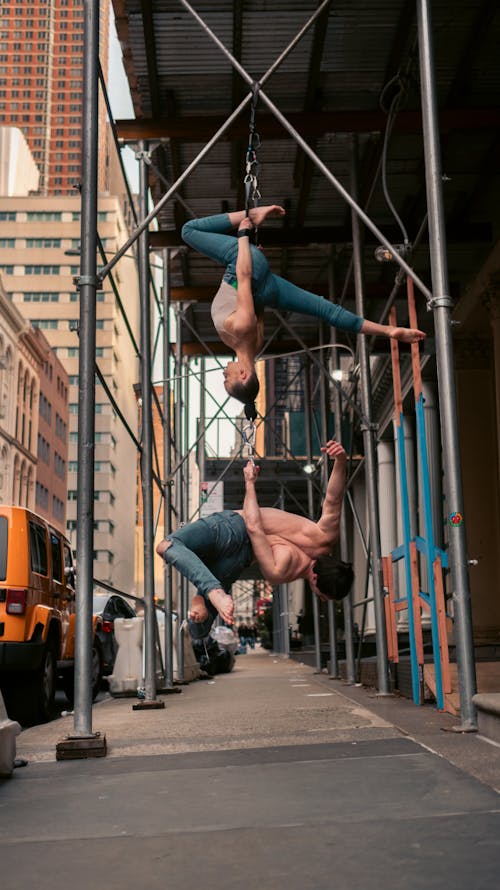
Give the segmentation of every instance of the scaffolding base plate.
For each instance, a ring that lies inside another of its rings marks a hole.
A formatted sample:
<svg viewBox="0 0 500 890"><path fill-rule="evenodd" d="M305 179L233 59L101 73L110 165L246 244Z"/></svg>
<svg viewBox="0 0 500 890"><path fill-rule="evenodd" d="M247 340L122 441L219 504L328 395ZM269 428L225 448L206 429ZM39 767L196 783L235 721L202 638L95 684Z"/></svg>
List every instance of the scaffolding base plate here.
<svg viewBox="0 0 500 890"><path fill-rule="evenodd" d="M84 759L102 757L106 756L107 752L106 735L98 732L88 736L68 736L56 744L56 760L67 760Z"/></svg>
<svg viewBox="0 0 500 890"><path fill-rule="evenodd" d="M143 710L164 709L166 704L162 701L154 700L143 700L133 705L132 708L134 710Z"/></svg>

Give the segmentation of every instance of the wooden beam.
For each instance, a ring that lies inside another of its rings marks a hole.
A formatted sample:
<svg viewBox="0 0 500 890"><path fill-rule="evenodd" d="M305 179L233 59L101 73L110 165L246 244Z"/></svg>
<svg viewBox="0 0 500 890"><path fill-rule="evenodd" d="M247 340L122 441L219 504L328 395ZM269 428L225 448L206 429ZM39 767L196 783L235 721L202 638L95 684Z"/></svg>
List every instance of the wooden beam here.
<svg viewBox="0 0 500 890"><path fill-rule="evenodd" d="M207 142L228 118L222 115L205 115L207 116L124 120L116 121L118 137L125 142L133 142L143 139L175 138L188 142ZM287 117L290 124L305 138L320 137L327 133L360 133L383 132L388 118L381 110L362 111L327 111L290 113ZM440 110L439 123L441 133L451 130L467 131L500 129L500 107L487 107L483 108L454 108ZM259 135L267 139L291 139L288 133L274 116L269 114L259 114ZM422 127L420 110L410 111L403 110L398 112L393 130L410 133L421 133ZM221 139L227 141L246 138L248 134L248 120L241 118L234 122Z"/></svg>

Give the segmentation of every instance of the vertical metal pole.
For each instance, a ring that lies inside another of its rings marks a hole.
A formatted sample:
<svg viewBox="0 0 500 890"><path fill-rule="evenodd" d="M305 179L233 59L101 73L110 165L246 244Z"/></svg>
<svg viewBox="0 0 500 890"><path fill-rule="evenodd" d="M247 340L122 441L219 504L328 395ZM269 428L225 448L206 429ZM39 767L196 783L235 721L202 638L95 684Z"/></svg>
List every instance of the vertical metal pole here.
<svg viewBox="0 0 500 890"><path fill-rule="evenodd" d="M329 642L330 658L330 667L329 676L336 679L339 675L337 649L337 631L336 626L335 603L333 600L329 600L327 605L328 613ZM320 404L321 433L323 445L328 440L329 436L328 429L327 406L326 375L321 373L319 378ZM328 461L324 460L321 466L322 478L322 487L324 493L328 484ZM320 326L320 344L324 345L324 326ZM321 349L321 362L325 366L325 351Z"/></svg>
<svg viewBox="0 0 500 890"><path fill-rule="evenodd" d="M307 359L303 364L304 386L304 409L305 431L306 453L308 463L312 464L313 458L312 449L311 402L310 379L310 363ZM321 671L321 648L320 633L319 610L318 597L313 593L311 593L312 599L315 654L315 660L317 673ZM311 475L307 475L307 490L308 510L309 518L314 520L314 496Z"/></svg>
<svg viewBox="0 0 500 890"><path fill-rule="evenodd" d="M356 681L355 660L353 633L352 591L343 601L344 632L346 667L346 680L348 684L354 685ZM335 439L339 442L343 443L342 416L342 404L339 390L335 385L332 390L332 404L334 415L334 431ZM349 562L349 552L347 528L346 511L343 506L340 521L340 537L339 541L340 557L344 562ZM341 366L338 349L334 348L332 352L331 364L334 371L338 371ZM334 285L332 264L329 268L329 289L330 299L334 299ZM337 339L336 329L332 326L330 334L330 342L335 346Z"/></svg>
<svg viewBox="0 0 500 890"><path fill-rule="evenodd" d="M176 353L176 360L175 364L176 374L175 388L176 392L175 409L175 440L177 451L177 459L180 460L183 440L182 431L182 398L183 394L182 379L182 359L183 345L182 314L183 306L181 302L177 322ZM184 593L186 584L185 578L177 572L177 666L178 680L184 682L184 653L182 625L186 616L185 609L185 597ZM180 466L176 473L175 487L177 518L179 527L184 524L184 500L183 489L184 473L183 466Z"/></svg>
<svg viewBox="0 0 500 890"><path fill-rule="evenodd" d="M329 600L327 604L328 616L329 642L330 657L329 661L330 663L329 674L330 678L339 678L339 673L336 640L336 627L335 604L334 600Z"/></svg>
<svg viewBox="0 0 500 890"><path fill-rule="evenodd" d="M154 568L153 564L154 534L152 479L153 475L152 452L153 435L152 412L151 357L151 310L149 254L149 234L146 228L138 238L138 251L140 298L141 387L142 405L142 446L140 464L143 514L144 554L144 618L145 676L145 698L147 702L156 700L156 643L154 603ZM148 205L148 169L144 157L148 149L147 143L142 140L139 144L139 206L141 219L147 215Z"/></svg>
<svg viewBox="0 0 500 890"><path fill-rule="evenodd" d="M77 482L78 493L77 508L77 555L75 653L75 687L74 732L76 736L88 736L92 734L92 626L93 558L94 482L95 395L96 292L97 288L97 168L98 146L98 63L99 41L99 1L85 3L84 39L82 166L81 219L81 254L79 337L78 461Z"/></svg>
<svg viewBox="0 0 500 890"><path fill-rule="evenodd" d="M206 444L205 440L206 420L206 361L203 356L200 360L200 414L198 436L199 434L198 455L198 462L200 483L206 482Z"/></svg>
<svg viewBox="0 0 500 890"><path fill-rule="evenodd" d="M460 520L464 513L457 416L457 406L450 319L452 303L449 293L442 191L442 179L432 41L430 7L428 0L417 0L423 130L432 285L437 367L447 508L449 515L450 566L453 588L454 624L458 672L461 719L461 730L476 729L477 717L472 698L476 691L476 680L470 592L468 575L465 526Z"/></svg>
<svg viewBox="0 0 500 890"><path fill-rule="evenodd" d="M365 335L360 334L359 339L359 349L362 411L369 423L362 426L365 455L366 472L365 476L369 518L372 579L376 634L378 688L379 694L390 694L390 690L386 633L381 572L380 532L379 524L377 473L375 439L375 431L372 423L371 382L368 348ZM358 216L353 210L351 214L353 238L353 259L356 305L356 314L364 316L364 304L360 222ZM357 198L358 188L357 174L358 154L358 139L354 134L352 141L351 187L353 195Z"/></svg>
<svg viewBox="0 0 500 890"><path fill-rule="evenodd" d="M171 473L172 465L171 460L172 454L171 403L170 365L170 251L167 247L163 252L163 411L164 419L163 442L164 472L164 534L165 538L172 530L172 494ZM165 684L168 689L174 685L173 678L172 577L172 566L165 562L164 573L164 596L165 618L164 636L165 656Z"/></svg>
<svg viewBox="0 0 500 890"><path fill-rule="evenodd" d="M290 657L290 644L289 621L289 594L288 583L280 584L280 608L282 632L282 652L286 657ZM284 488L282 484L280 487L280 509L285 510Z"/></svg>
<svg viewBox="0 0 500 890"><path fill-rule="evenodd" d="M186 521L190 515L189 498L190 500L190 471L189 462L191 457L189 450L190 424L190 370L189 359L186 355L183 360L184 388L184 409L183 413L184 417L184 453L187 457L185 467L183 492L184 494L184 520ZM183 613L186 618L189 607L189 586L186 578L183 585L184 595L184 606ZM184 647L183 649L183 659L185 659Z"/></svg>
<svg viewBox="0 0 500 890"><path fill-rule="evenodd" d="M280 618L281 608L280 585L274 587L273 592L272 608L273 626L273 651L280 654L282 650L281 645L281 622Z"/></svg>
<svg viewBox="0 0 500 890"><path fill-rule="evenodd" d="M189 358L185 357L183 362L184 384L184 453L187 455L184 492L185 504L184 515L187 519L190 515L190 508L189 504L190 492L190 469L189 464L191 457L189 452L190 444L190 371Z"/></svg>

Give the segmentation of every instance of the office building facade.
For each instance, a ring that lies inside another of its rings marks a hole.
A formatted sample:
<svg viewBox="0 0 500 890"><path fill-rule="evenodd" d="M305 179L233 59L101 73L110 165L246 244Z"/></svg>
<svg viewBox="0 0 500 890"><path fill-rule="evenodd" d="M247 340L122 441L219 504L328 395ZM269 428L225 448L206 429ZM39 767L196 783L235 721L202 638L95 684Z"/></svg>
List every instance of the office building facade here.
<svg viewBox="0 0 500 890"><path fill-rule="evenodd" d="M69 439L67 529L75 551L76 540L79 352L79 293L73 280L79 273L80 197L29 196L16 198L0 198L0 218L1 272L9 298L22 315L44 333L67 372L69 380ZM125 590L130 590L134 576L134 531L136 507L136 444L129 431L137 432L137 408L134 386L138 378L138 358L108 275L97 295L96 363L114 400L114 406L102 384L96 382L94 546L94 577L110 582ZM112 256L128 236L120 201L117 197L101 196L98 203L98 231L107 255ZM138 340L139 316L138 283L135 260L128 254L121 258L113 271L113 278L126 312L128 324Z"/></svg>

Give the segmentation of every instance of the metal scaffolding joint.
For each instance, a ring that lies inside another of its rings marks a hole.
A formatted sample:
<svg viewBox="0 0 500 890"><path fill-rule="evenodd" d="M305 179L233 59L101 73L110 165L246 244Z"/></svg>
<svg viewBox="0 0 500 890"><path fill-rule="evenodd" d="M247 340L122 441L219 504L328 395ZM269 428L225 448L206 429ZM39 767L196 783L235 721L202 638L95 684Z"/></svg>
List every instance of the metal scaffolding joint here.
<svg viewBox="0 0 500 890"><path fill-rule="evenodd" d="M75 284L79 288L83 286L92 286L97 288L101 285L102 281L101 275L97 274L96 276L88 275L76 276L73 280Z"/></svg>
<svg viewBox="0 0 500 890"><path fill-rule="evenodd" d="M431 311L438 308L443 308L452 309L454 305L453 299L448 295L444 294L440 296L433 297L427 301L426 306L427 310Z"/></svg>
<svg viewBox="0 0 500 890"><path fill-rule="evenodd" d="M138 161L144 161L147 165L151 164L151 151L147 150L138 150L135 154L135 159Z"/></svg>

